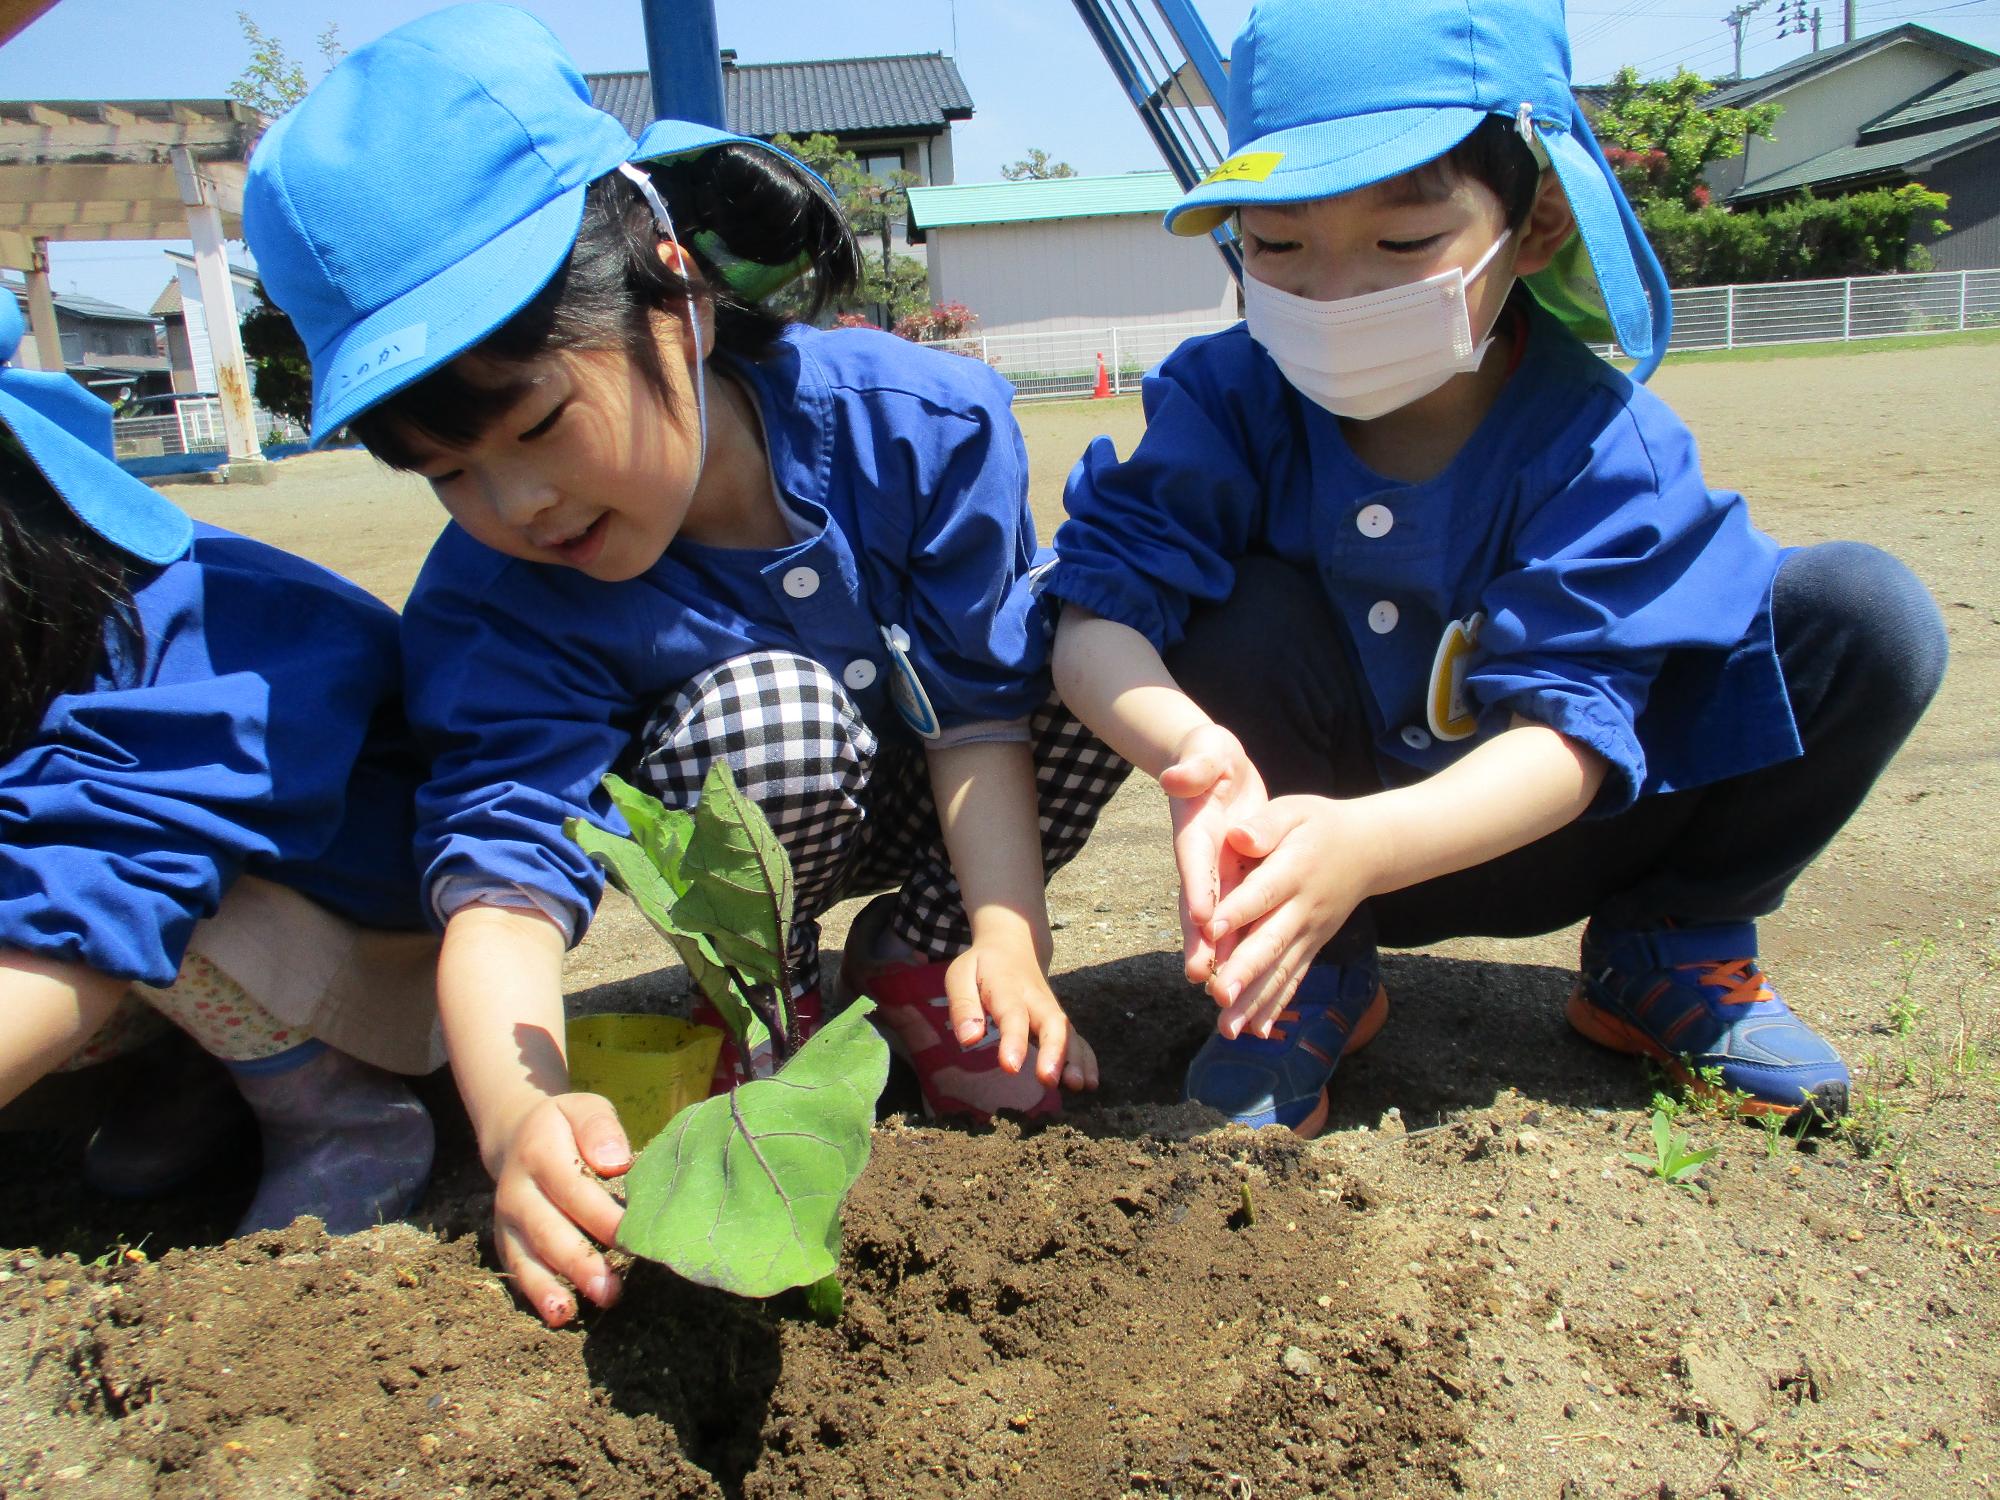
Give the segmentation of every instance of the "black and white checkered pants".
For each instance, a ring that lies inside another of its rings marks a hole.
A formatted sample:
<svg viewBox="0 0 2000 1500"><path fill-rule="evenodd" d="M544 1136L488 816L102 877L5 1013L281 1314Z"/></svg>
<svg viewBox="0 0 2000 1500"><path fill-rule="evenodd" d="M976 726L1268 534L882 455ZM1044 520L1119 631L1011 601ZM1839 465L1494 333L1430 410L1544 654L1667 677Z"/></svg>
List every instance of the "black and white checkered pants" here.
<svg viewBox="0 0 2000 1500"><path fill-rule="evenodd" d="M899 738L883 744L837 679L823 665L797 654L770 650L729 659L689 682L654 714L636 740L629 778L672 808L693 806L712 761L725 758L743 791L758 803L792 861L796 911L787 954L798 991L818 981L818 917L843 898L879 890L899 889L892 930L934 960L954 956L970 945L970 927L943 840L922 745ZM1075 855L1130 766L1088 731L1052 696L1032 717L1030 728L1037 783L1045 880Z"/></svg>

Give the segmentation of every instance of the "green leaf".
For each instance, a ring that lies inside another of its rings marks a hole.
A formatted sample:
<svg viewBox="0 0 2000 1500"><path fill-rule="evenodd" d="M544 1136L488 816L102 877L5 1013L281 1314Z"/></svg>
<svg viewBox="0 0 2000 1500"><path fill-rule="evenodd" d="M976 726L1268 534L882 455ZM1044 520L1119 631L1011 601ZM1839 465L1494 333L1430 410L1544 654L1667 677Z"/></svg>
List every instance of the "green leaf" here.
<svg viewBox="0 0 2000 1500"><path fill-rule="evenodd" d="M700 991L716 1006L739 1040L743 1056L768 1041L768 1029L755 1014L707 938L678 919L683 898L675 884L692 821L689 814L672 812L645 794L607 776L607 787L635 829L644 829L647 843L613 834L582 818L565 820L565 834L602 867L611 883L626 894L678 953ZM676 839L672 826L677 818L686 830ZM671 872L660 869L659 856L670 858ZM651 804L651 810L626 800L628 796Z"/></svg>
<svg viewBox="0 0 2000 1500"><path fill-rule="evenodd" d="M1718 1154L1719 1147L1709 1147L1697 1151L1685 1153L1677 1152L1667 1167L1667 1175L1671 1177L1678 1177L1686 1174Z"/></svg>
<svg viewBox="0 0 2000 1500"><path fill-rule="evenodd" d="M687 888L675 914L677 922L708 937L721 960L742 970L750 981L770 984L785 992L784 947L793 916L793 893L789 859L757 806L739 791L726 763L718 759L711 766L693 816L692 831L680 868Z"/></svg>
<svg viewBox="0 0 2000 1500"><path fill-rule="evenodd" d="M646 853L677 895L685 894L686 882L681 873L682 860L692 832L693 816L683 811L667 809L660 800L611 773L601 778L605 791L632 831L632 837Z"/></svg>
<svg viewBox="0 0 2000 1500"><path fill-rule="evenodd" d="M844 1309L844 1289L837 1274L832 1274L808 1286L805 1293L809 1311L815 1320L825 1325L838 1323Z"/></svg>
<svg viewBox="0 0 2000 1500"><path fill-rule="evenodd" d="M742 1295L764 1297L831 1276L838 1266L840 1203L867 1163L876 1099L887 1081L888 1045L866 1018L873 1004L859 999L815 1035L774 1078L750 1083L682 1111L639 1157L626 1177L627 1209L616 1239L622 1248L665 1264L689 1280Z"/></svg>
<svg viewBox="0 0 2000 1500"><path fill-rule="evenodd" d="M1651 1119L1651 1133L1656 1149L1657 1158L1662 1163L1669 1161L1675 1150L1674 1134L1669 1116L1663 1111L1656 1110Z"/></svg>

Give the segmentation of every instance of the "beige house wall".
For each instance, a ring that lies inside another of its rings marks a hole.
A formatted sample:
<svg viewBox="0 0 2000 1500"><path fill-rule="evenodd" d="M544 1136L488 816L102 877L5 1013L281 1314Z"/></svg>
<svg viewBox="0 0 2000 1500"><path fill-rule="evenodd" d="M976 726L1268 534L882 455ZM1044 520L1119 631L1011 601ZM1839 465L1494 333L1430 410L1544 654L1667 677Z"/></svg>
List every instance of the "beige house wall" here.
<svg viewBox="0 0 2000 1500"><path fill-rule="evenodd" d="M1745 153L1740 181L1749 183L1836 148L1854 145L1857 127L1892 110L1947 79L1965 71L1964 66L1927 48L1907 40L1777 94L1769 101L1783 106L1773 130L1774 140L1752 138Z"/></svg>
<svg viewBox="0 0 2000 1500"><path fill-rule="evenodd" d="M975 332L990 335L1100 328L1110 324L1171 324L1236 317L1236 286L1209 239L1169 236L1155 214L942 227L929 230L931 295L938 302L961 301L980 317Z"/></svg>

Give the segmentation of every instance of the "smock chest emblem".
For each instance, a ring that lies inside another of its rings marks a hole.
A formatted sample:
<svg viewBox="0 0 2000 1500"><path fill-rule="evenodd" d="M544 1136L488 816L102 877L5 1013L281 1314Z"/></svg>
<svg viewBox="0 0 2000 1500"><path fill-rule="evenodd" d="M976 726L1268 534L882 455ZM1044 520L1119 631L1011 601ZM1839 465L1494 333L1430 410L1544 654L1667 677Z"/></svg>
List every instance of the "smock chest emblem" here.
<svg viewBox="0 0 2000 1500"><path fill-rule="evenodd" d="M1477 653L1479 636L1485 620L1483 613L1476 613L1463 620L1450 622L1444 631L1435 656L1427 697L1427 720L1434 739L1452 742L1473 736L1477 728L1477 710L1466 694L1465 679L1470 665Z"/></svg>
<svg viewBox="0 0 2000 1500"><path fill-rule="evenodd" d="M910 637L900 626L882 627L881 633L890 659L889 693L892 703L907 726L927 742L939 739L942 733L940 722L909 657Z"/></svg>

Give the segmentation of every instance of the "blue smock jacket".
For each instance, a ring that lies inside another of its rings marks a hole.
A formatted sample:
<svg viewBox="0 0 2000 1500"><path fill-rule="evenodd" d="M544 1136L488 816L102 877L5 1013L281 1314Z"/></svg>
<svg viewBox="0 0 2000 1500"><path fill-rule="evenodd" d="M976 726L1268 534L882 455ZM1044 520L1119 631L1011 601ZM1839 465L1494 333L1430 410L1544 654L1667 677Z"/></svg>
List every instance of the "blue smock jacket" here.
<svg viewBox="0 0 2000 1500"><path fill-rule="evenodd" d="M648 572L623 583L598 582L571 568L508 558L449 526L434 548L405 607L403 630L410 717L433 760L433 778L420 794L417 859L434 906L443 884L454 909L464 893L526 895L580 938L602 889L602 874L562 833L570 815L625 831L599 787L651 713L702 671L750 651L779 649L814 658L841 682L878 734L904 733L890 702L885 627L899 627L944 733L1026 718L1048 694L1048 631L1028 585L1035 547L1024 452L1007 383L982 363L869 331L791 328L766 358L727 364L758 402L774 484L805 534L781 549L722 549L677 540Z"/></svg>
<svg viewBox="0 0 2000 1500"><path fill-rule="evenodd" d="M54 699L32 741L0 767L0 946L87 966L109 976L166 986L177 975L194 923L213 914L240 872L280 883L363 925L419 930L424 922L408 851L421 766L402 716L395 615L384 605L327 570L263 544L197 523L191 553L146 578L133 591L143 655L120 651L87 690Z"/></svg>
<svg viewBox="0 0 2000 1500"><path fill-rule="evenodd" d="M1237 558L1263 552L1303 566L1318 575L1347 638L1321 648L1347 650L1365 687L1378 764L1388 785L1438 771L1520 713L1594 749L1611 767L1592 814L1616 812L1638 796L1731 777L1801 753L1772 640L1769 600L1780 549L1751 524L1743 497L1706 486L1691 433L1662 401L1592 354L1539 308L1530 306L1522 358L1482 425L1442 473L1417 485L1386 480L1356 459L1335 417L1294 391L1243 325L1183 344L1143 386L1148 428L1130 459L1120 463L1108 438L1095 440L1071 475L1047 593L1137 630L1163 652L1180 639L1191 607L1230 597ZM1462 680L1471 715L1462 738L1435 735L1428 710L1438 652L1448 625L1485 616Z"/></svg>

